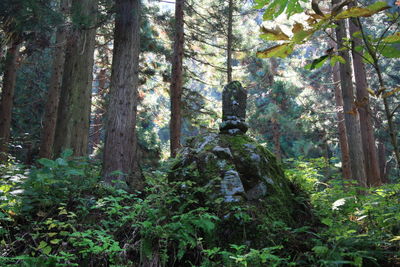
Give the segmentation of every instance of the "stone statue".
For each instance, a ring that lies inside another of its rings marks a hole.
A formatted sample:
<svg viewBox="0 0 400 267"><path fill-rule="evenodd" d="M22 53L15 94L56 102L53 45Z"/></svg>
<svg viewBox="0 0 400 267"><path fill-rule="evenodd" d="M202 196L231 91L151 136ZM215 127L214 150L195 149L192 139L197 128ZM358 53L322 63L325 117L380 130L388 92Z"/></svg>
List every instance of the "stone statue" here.
<svg viewBox="0 0 400 267"><path fill-rule="evenodd" d="M233 81L224 87L223 91L222 100L223 110L222 122L220 126L220 132L223 134L229 134L233 135L238 134L244 134L248 130L248 126L245 122L246 115L247 95L246 91L238 81Z"/></svg>

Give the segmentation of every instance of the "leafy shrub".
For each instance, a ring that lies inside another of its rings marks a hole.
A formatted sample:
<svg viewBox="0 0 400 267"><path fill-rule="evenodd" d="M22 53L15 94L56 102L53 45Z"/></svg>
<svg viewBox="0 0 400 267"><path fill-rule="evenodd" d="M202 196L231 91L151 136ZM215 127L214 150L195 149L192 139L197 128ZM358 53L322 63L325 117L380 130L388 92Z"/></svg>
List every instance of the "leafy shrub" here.
<svg viewBox="0 0 400 267"><path fill-rule="evenodd" d="M367 190L364 194L357 194L361 189L350 183L336 179L327 180L322 174L321 161L295 162L288 171L289 176L307 189L312 201L314 211L321 224L292 228L277 219L272 221L267 218L257 226L258 233L247 233L246 223L251 221L251 214L238 207L232 206L232 219L243 223L243 234L254 235L268 232L267 240L276 244L259 248L249 243L225 244L215 238L221 218L217 207L222 203L217 200L213 203L200 203L195 192L208 194L207 187L200 187L190 182L169 183L164 172L156 171L146 174L148 185L145 192L134 194L101 184L97 165L82 159L71 159L68 151L60 158L53 161L39 160L43 167L30 170L16 164L1 167L0 191L2 190L0 209L0 266L138 266L142 264L158 263L162 266L199 266L203 267L220 266L234 267L245 266L393 266L399 265L400 237L400 196L400 184L393 184Z"/></svg>

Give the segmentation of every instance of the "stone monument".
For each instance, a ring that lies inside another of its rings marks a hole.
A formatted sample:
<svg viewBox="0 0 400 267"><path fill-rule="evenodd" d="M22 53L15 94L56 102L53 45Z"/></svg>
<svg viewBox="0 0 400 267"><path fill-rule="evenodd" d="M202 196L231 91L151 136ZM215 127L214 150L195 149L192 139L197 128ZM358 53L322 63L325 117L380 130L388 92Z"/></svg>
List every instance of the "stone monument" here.
<svg viewBox="0 0 400 267"><path fill-rule="evenodd" d="M259 246L263 247L271 245L265 237L270 234L270 227L274 222L279 221L290 227L297 227L303 225L305 216L311 216L306 202L298 201L298 196L302 194L291 181L286 178L280 165L272 153L256 141L245 134L248 129L245 121L247 96L246 92L239 82L235 81L224 87L222 100L223 104L223 115L219 133L206 133L187 139L186 144L177 156L169 174L168 179L173 186L177 186L182 201L195 197L194 206L203 207L219 217L215 233L220 246L242 242L246 242L254 247ZM244 227L251 235L242 235ZM249 217L247 221L240 216L244 213Z"/></svg>
<svg viewBox="0 0 400 267"><path fill-rule="evenodd" d="M222 122L220 126L220 132L223 134L244 134L249 129L245 122L246 116L247 92L238 81L233 81L224 87L223 91L222 100L223 109L222 107L223 114L222 117Z"/></svg>

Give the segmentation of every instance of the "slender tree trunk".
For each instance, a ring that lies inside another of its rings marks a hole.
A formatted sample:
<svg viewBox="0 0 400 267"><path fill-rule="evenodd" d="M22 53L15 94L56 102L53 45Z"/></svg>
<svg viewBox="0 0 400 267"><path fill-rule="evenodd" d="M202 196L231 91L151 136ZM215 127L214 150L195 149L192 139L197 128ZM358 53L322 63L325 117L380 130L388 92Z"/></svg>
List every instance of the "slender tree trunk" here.
<svg viewBox="0 0 400 267"><path fill-rule="evenodd" d="M394 125L392 112L390 110L389 104L387 98L383 98L385 112L388 123L389 132L391 143L393 147L394 152L397 164L397 166L400 166L400 153L398 144L397 139L397 132ZM380 88L385 88L384 82L380 70L378 63L377 61L376 63Z"/></svg>
<svg viewBox="0 0 400 267"><path fill-rule="evenodd" d="M3 77L3 82L1 98L0 107L0 163L7 160L8 145L10 137L11 118L12 114L13 100L14 95L17 72L19 52L20 47L19 42L11 41L8 47L6 56L5 69Z"/></svg>
<svg viewBox="0 0 400 267"><path fill-rule="evenodd" d="M110 184L114 184L114 180L125 182L133 189L140 190L143 186L142 181L142 177L137 167L136 149L137 145L135 131L136 119L138 76L138 67L140 48L139 40L140 26L139 22L140 12L140 0L116 0L116 13L114 35L114 43L112 69L110 91L110 99L107 117L108 115L104 153L103 173L106 183ZM118 174L114 171L122 172L124 174Z"/></svg>
<svg viewBox="0 0 400 267"><path fill-rule="evenodd" d="M170 88L171 106L170 134L170 143L171 157L175 157L178 149L180 148L181 128L181 101L183 82L182 64L183 60L184 48L184 8L185 0L176 0L175 13L175 32L174 51L172 63L171 84Z"/></svg>
<svg viewBox="0 0 400 267"><path fill-rule="evenodd" d="M41 135L41 142L40 146L39 157L44 158L52 158L52 151L54 142L56 127L57 117L61 88L62 78L64 69L65 57L66 42L67 30L66 25L61 25L57 28L55 46L53 54L53 62L52 73L49 86L47 100L45 107L45 112L43 122L43 127ZM60 3L60 12L65 15L69 12L70 0L62 0Z"/></svg>
<svg viewBox="0 0 400 267"><path fill-rule="evenodd" d="M336 63L332 70L334 86L335 100L338 111L337 115L338 119L338 125L339 143L341 151L342 173L344 179L352 179L352 174L350 164L350 159L348 143L345 124L344 120L343 107L343 100L340 86L340 82L339 63Z"/></svg>
<svg viewBox="0 0 400 267"><path fill-rule="evenodd" d="M100 144L101 138L102 120L103 116L103 112L102 107L99 106L95 108L94 115L93 127L92 140L92 148L93 150L97 148ZM97 77L98 85L98 90L97 95L101 98L103 95L105 90L106 78L106 69L101 69Z"/></svg>
<svg viewBox="0 0 400 267"><path fill-rule="evenodd" d="M340 64L339 68L340 70L341 86L343 101L344 113L347 136L348 140L352 177L358 181L360 186L367 187L367 180L365 170L364 150L363 152L360 124L358 111L354 101L354 92L352 80L352 72L350 55L348 51L344 50L339 52L339 56L343 57L346 62L345 64ZM336 34L339 51L342 46L344 39L347 37L345 21L339 21L336 30ZM336 4L337 0L334 0L332 4Z"/></svg>
<svg viewBox="0 0 400 267"><path fill-rule="evenodd" d="M369 101L369 95L367 89L367 80L365 68L361 55L352 50L354 72L356 84L356 94L358 105L358 110L360 118L361 135L364 153L367 181L369 186L378 186L382 184L380 176L378 155L375 143L375 137ZM349 25L350 35L353 36L353 34L360 31L360 29L354 20L350 20ZM354 46L362 45L362 41L358 38L354 38L353 42Z"/></svg>
<svg viewBox="0 0 400 267"><path fill-rule="evenodd" d="M388 183L387 171L386 152L386 148L384 143L383 142L379 142L378 145L379 164L380 170L380 176L381 178L383 183Z"/></svg>
<svg viewBox="0 0 400 267"><path fill-rule="evenodd" d="M229 0L228 7L228 28L227 33L228 31L227 42L227 83L233 82L232 81L232 42L233 36L232 32L233 28L233 0Z"/></svg>
<svg viewBox="0 0 400 267"><path fill-rule="evenodd" d="M75 27L69 35L67 40L66 57L63 76L62 80L61 93L59 105L55 138L53 151L56 156L64 149L72 149L75 156L87 156L91 100L91 94L93 73L95 38L96 30L94 26L96 22L97 4L97 0L73 0L71 9L74 17L84 18L86 21L90 21L90 24L79 28Z"/></svg>
<svg viewBox="0 0 400 267"><path fill-rule="evenodd" d="M282 153L281 149L280 140L281 135L279 123L275 120L272 123L273 135L273 139L275 154L276 158L278 162L281 162L282 157Z"/></svg>
<svg viewBox="0 0 400 267"><path fill-rule="evenodd" d="M396 158L397 166L400 166L400 153L397 140L397 133L394 126L393 118L394 114L390 109L389 104L387 98L384 97L383 100L386 118L387 118L390 138L392 146L393 146L394 152ZM365 46L367 50L371 56L373 61L373 65L376 71L379 81L380 89L384 89L385 87L384 81L382 75L381 69L379 63L379 58L377 57L376 52L371 46L370 42L366 36L361 24L359 18L357 18L357 24L359 27Z"/></svg>

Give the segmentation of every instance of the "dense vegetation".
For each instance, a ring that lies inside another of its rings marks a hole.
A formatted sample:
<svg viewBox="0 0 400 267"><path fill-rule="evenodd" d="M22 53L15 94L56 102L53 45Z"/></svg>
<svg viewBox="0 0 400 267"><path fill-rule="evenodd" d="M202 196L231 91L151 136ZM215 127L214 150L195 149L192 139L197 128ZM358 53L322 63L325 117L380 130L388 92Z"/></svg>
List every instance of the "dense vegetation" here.
<svg viewBox="0 0 400 267"><path fill-rule="evenodd" d="M7 266L254 266L400 266L400 130L400 63L400 1L341 1L257 0L253 1L213 0L141 1L137 0L0 0L0 80L2 85L0 103L0 266Z"/></svg>

